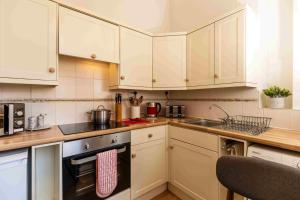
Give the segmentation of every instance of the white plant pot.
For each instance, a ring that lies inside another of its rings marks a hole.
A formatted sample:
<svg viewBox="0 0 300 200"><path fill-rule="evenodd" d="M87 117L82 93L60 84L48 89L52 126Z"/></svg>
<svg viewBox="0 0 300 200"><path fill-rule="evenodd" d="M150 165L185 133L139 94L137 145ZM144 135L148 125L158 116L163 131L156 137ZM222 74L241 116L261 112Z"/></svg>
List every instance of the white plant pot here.
<svg viewBox="0 0 300 200"><path fill-rule="evenodd" d="M285 108L285 98L283 97L277 97L273 98L269 98L269 108L274 108L276 109Z"/></svg>

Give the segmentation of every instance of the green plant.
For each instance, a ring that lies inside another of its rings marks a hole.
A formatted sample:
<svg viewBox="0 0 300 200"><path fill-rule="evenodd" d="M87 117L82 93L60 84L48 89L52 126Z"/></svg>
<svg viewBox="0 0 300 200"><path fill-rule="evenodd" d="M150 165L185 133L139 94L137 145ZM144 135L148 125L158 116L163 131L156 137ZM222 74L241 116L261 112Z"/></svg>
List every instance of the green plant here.
<svg viewBox="0 0 300 200"><path fill-rule="evenodd" d="M282 97L287 97L293 94L289 91L289 90L285 88L281 88L277 86L273 86L268 88L263 90L263 91L265 95L271 97L271 98Z"/></svg>

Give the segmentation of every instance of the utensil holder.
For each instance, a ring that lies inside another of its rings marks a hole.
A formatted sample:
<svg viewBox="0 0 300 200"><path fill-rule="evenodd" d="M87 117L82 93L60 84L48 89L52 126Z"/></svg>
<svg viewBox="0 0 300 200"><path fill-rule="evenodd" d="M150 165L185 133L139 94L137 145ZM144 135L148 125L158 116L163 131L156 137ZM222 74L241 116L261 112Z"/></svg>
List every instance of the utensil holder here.
<svg viewBox="0 0 300 200"><path fill-rule="evenodd" d="M131 113L130 111L130 118L133 119L140 118L141 117L140 110L141 110L140 106L131 106L130 109Z"/></svg>

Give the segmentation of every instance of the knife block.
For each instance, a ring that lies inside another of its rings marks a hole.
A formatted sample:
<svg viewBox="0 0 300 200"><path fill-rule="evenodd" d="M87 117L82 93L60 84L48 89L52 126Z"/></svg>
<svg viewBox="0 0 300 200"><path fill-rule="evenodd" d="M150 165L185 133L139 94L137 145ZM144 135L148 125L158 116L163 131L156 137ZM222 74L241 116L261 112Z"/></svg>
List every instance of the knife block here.
<svg viewBox="0 0 300 200"><path fill-rule="evenodd" d="M115 110L116 116L115 117L117 122L121 122L123 118L122 117L122 104L120 103L116 103L115 106Z"/></svg>

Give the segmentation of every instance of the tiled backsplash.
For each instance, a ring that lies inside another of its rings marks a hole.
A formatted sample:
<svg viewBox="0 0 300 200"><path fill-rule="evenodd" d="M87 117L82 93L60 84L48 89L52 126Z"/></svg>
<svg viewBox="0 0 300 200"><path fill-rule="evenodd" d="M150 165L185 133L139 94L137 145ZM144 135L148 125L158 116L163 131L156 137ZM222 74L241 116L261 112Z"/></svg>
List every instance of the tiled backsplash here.
<svg viewBox="0 0 300 200"><path fill-rule="evenodd" d="M172 92L171 94L171 98L179 98L184 100L178 101L172 101L172 103L177 104L182 104L187 106L187 115L192 116L205 118L212 119L218 119L224 117L224 113L214 107L210 111L209 107L213 104L217 104L221 106L231 115L241 115L260 116L271 117L272 119L271 126L274 127L287 129L300 130L300 111L288 109L279 109L259 108L259 102L253 100L258 98L258 92L255 88L251 89L247 88L229 88L227 89L216 89L208 90ZM226 98L233 99L237 99L237 101L231 101L221 100ZM212 100L203 100L198 101L189 99L214 99Z"/></svg>
<svg viewBox="0 0 300 200"><path fill-rule="evenodd" d="M86 112L95 108L99 105L103 105L107 108L113 110L114 108L114 100L115 93L121 91L110 91L108 87L108 76L109 64L102 62L94 62L82 59L63 56L61 56L59 63L59 86L55 87L5 84L0 84L0 99L2 102L14 100L18 100L26 103L26 117L43 113L47 114L45 123L53 125L80 122L85 122L90 120L89 116ZM160 100L164 99L164 92L139 92L138 95L143 95L145 99ZM128 108L129 104L127 101L124 101L123 110L124 119L129 116ZM123 96L126 100L130 94L129 91L122 91Z"/></svg>

